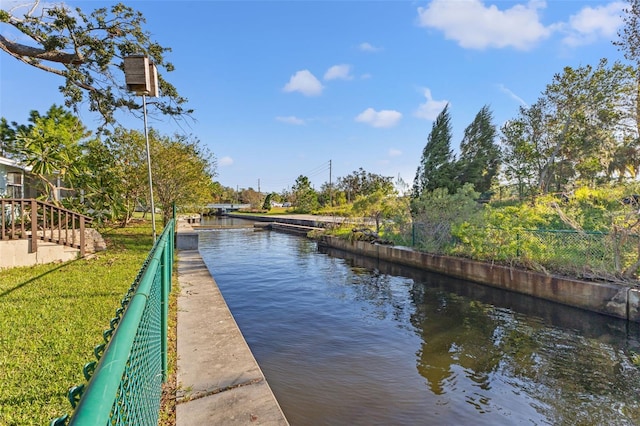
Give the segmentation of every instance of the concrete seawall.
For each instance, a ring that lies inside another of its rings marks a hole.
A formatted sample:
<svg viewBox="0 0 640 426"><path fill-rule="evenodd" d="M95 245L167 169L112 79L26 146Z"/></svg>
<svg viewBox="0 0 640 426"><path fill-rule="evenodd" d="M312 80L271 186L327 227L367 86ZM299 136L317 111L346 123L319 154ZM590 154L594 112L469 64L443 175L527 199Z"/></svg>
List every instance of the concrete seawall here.
<svg viewBox="0 0 640 426"><path fill-rule="evenodd" d="M402 248L372 244L368 242L356 241L352 242L329 236L321 236L318 244L369 257L425 270L494 287L528 295L571 306L640 323L640 289L612 283L603 283L583 281L552 275L543 274L520 269L461 258L429 254Z"/></svg>
<svg viewBox="0 0 640 426"><path fill-rule="evenodd" d="M315 217L312 215L276 215L270 216L260 215L238 214L229 213L225 216L235 218L261 222L279 223L316 228L324 228L327 224L335 221L331 216ZM338 222L337 218L335 222Z"/></svg>
<svg viewBox="0 0 640 426"><path fill-rule="evenodd" d="M621 284L584 281L560 276L535 272L522 269L461 258L424 253L405 248L372 244L368 242L357 241L353 242L329 236L322 236L318 243L348 252L425 270L489 286L508 290L571 306L640 323L640 288ZM308 215L304 217L278 216L257 216L237 215L233 217L297 225L301 226L318 227L324 226L327 222L338 222L334 217L316 218Z"/></svg>

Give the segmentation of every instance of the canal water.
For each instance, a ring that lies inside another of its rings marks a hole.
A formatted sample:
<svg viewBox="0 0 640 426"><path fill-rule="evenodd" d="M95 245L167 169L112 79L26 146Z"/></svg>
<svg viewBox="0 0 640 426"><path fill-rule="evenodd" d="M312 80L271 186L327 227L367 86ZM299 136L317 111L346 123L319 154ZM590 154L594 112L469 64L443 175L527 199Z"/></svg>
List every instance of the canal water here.
<svg viewBox="0 0 640 426"><path fill-rule="evenodd" d="M635 324L515 294L331 250L320 250L312 240L276 232L241 229L200 232L200 251L291 425L640 425L640 368L632 363L633 353L640 353L640 327Z"/></svg>

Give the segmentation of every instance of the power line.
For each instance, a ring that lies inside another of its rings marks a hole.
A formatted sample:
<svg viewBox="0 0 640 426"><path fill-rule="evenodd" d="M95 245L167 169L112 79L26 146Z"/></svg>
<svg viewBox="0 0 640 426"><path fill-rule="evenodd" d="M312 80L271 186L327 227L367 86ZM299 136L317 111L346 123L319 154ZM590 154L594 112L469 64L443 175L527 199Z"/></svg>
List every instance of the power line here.
<svg viewBox="0 0 640 426"><path fill-rule="evenodd" d="M262 187L271 187L284 185L289 184L293 184L300 175L305 176L308 178L316 177L326 173L331 169L331 161L329 160L317 166L307 170L308 171L300 173L294 178L289 178L277 179L272 181L268 181L262 180Z"/></svg>

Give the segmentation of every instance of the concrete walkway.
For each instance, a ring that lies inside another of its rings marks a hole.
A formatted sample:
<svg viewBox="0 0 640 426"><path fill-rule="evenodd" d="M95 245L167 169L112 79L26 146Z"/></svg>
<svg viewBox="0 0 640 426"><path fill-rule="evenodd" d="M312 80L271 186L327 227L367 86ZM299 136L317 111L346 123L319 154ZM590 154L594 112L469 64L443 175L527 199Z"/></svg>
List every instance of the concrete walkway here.
<svg viewBox="0 0 640 426"><path fill-rule="evenodd" d="M284 415L226 304L215 282L197 250L179 250L177 274L181 292L178 299L177 342L178 361L177 365L177 395L176 426L214 425L289 425Z"/></svg>

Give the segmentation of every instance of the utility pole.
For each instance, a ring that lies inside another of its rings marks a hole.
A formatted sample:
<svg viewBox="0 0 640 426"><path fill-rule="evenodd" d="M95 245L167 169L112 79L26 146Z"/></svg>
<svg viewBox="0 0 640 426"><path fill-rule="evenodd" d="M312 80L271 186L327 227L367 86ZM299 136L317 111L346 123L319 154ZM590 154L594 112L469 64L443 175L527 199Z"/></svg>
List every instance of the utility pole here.
<svg viewBox="0 0 640 426"><path fill-rule="evenodd" d="M151 213L152 223L152 232L154 244L157 239L156 223L155 218L155 208L152 178L151 160L149 140L147 118L146 96L143 93L142 97L143 103L144 131L146 147L147 164L148 172L148 176L150 196Z"/></svg>
<svg viewBox="0 0 640 426"><path fill-rule="evenodd" d="M258 193L261 193L260 188L260 179L258 179Z"/></svg>

